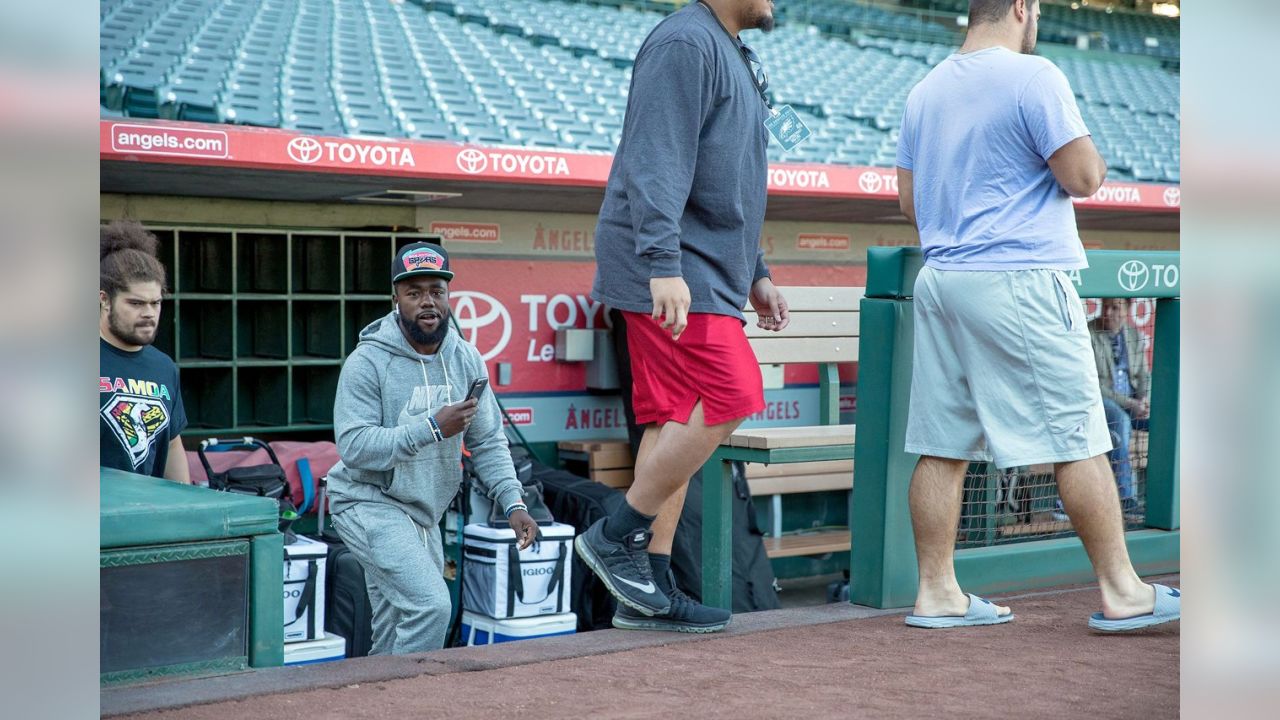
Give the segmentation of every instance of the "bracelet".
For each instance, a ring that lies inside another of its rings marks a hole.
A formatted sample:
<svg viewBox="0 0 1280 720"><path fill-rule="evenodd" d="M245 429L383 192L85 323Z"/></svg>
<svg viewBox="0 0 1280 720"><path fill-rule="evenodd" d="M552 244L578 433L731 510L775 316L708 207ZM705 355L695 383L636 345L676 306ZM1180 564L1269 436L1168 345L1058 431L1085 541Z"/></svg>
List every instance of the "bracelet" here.
<svg viewBox="0 0 1280 720"><path fill-rule="evenodd" d="M445 438L437 422L433 416L429 416L427 419L432 434L436 442L441 442Z"/></svg>
<svg viewBox="0 0 1280 720"><path fill-rule="evenodd" d="M505 512L505 516L509 519L510 517L515 511L520 510L528 511L528 506L521 502L517 502L509 507Z"/></svg>

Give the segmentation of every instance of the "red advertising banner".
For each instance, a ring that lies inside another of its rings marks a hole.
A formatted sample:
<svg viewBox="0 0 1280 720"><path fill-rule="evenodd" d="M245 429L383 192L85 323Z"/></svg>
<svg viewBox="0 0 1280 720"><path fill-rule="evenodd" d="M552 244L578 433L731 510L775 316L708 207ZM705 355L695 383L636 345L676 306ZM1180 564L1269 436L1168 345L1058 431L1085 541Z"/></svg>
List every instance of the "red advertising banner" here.
<svg viewBox="0 0 1280 720"><path fill-rule="evenodd" d="M561 327L594 329L608 327L605 307L589 297L595 269L592 262L570 262L495 260L454 257L451 264L456 276L451 284L451 305L463 338L477 347L494 376L496 363L510 363L512 367L512 385L497 389L504 392L582 391L585 385L585 362L565 363L554 360L555 329Z"/></svg>
<svg viewBox="0 0 1280 720"><path fill-rule="evenodd" d="M481 147L451 143L389 139L316 137L285 130L227 125L158 121L101 121L100 126L100 156L101 160L162 163L466 181L598 187L606 185L612 161L611 155L500 147ZM804 164L771 164L768 177L769 194L779 196L894 200L897 196L896 169ZM1180 186L1143 183L1108 183L1093 197L1076 201L1079 206L1099 209L1177 212L1180 205Z"/></svg>

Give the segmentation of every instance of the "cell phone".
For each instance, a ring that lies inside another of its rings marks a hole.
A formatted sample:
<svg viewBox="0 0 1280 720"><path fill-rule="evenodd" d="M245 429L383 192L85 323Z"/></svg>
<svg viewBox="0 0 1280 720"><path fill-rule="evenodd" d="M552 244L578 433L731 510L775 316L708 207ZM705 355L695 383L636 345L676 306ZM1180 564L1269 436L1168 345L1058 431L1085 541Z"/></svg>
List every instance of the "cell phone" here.
<svg viewBox="0 0 1280 720"><path fill-rule="evenodd" d="M464 401L468 400L477 399L479 396L488 385L488 379L483 377L473 380L465 396Z"/></svg>

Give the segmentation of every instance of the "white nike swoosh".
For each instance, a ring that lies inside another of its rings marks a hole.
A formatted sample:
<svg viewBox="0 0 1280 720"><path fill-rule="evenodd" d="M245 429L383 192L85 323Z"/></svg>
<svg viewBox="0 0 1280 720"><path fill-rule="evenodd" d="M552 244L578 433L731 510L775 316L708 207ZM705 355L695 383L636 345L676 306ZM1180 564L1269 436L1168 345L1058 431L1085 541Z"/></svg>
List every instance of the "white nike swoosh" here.
<svg viewBox="0 0 1280 720"><path fill-rule="evenodd" d="M618 576L614 573L613 577L617 580L641 591L647 593L653 593L657 590L655 584L651 581L643 585Z"/></svg>

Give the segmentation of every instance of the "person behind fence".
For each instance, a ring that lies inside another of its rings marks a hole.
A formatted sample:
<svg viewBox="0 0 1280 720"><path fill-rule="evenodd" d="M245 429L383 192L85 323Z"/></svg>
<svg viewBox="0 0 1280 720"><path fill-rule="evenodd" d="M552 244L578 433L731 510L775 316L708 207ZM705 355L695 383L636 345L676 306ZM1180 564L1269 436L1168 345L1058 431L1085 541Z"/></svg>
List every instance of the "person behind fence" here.
<svg viewBox="0 0 1280 720"><path fill-rule="evenodd" d="M1108 457L1114 472L1123 510L1127 513L1140 510L1134 487L1134 478L1130 450L1133 430L1146 430L1150 411L1150 372L1141 333L1127 322L1130 305L1128 298L1107 298L1102 301L1102 315L1091 324L1092 342L1103 406L1114 446Z"/></svg>
<svg viewBox="0 0 1280 720"><path fill-rule="evenodd" d="M1114 478L1106 455L1112 448L1082 303L1067 272L1087 267L1070 197L1088 197L1102 185L1107 167L1090 138L1065 75L1048 60L1033 55L1040 8L1037 0L970 0L968 36L959 51L941 62L909 93L903 118L897 158L901 210L918 228L925 263L914 284L914 351L905 450L920 456L908 491L919 569L918 598L906 624L926 628L1000 624L1014 619L1011 610L961 591L952 563L966 469L970 461L993 461L999 468L1053 462L1063 504L1099 578L1103 610L1089 618L1090 627L1104 631L1130 630L1180 618L1180 591L1142 582L1129 559Z"/></svg>
<svg viewBox="0 0 1280 720"><path fill-rule="evenodd" d="M164 268L156 257L157 238L135 221L116 221L100 228L100 466L190 483L189 470L180 435L187 423L180 388L178 368L171 358L153 346L157 335L166 280Z"/></svg>
<svg viewBox="0 0 1280 720"><path fill-rule="evenodd" d="M445 581L442 543L438 525L462 480L461 462L464 440L485 493L504 510L522 550L533 542L539 529L524 505L495 398L487 389L476 399L463 399L472 381L488 375L478 350L450 330L449 285L454 276L445 249L430 243L413 243L398 251L392 263L393 310L361 330L358 343L341 370L334 407L335 436L340 458L327 477L334 527L363 567L373 613L373 654L402 654L440 649L445 642L451 611L450 595Z"/></svg>
<svg viewBox="0 0 1280 720"><path fill-rule="evenodd" d="M618 628L694 632L717 632L730 621L730 612L696 603L677 587L669 566L672 544L690 478L744 419L764 408L762 374L744 332L742 308L750 301L760 327L780 331L790 321L787 305L770 278L759 243L765 208L767 179L766 80L757 56L737 36L742 29L772 29L771 5L766 0L700 0L674 12L651 32L637 53L621 139L609 177L595 235L597 268L592 298L623 311L632 364L636 422L646 426L637 455L634 481L618 511L591 526L574 542L578 552L620 603L612 623Z"/></svg>

